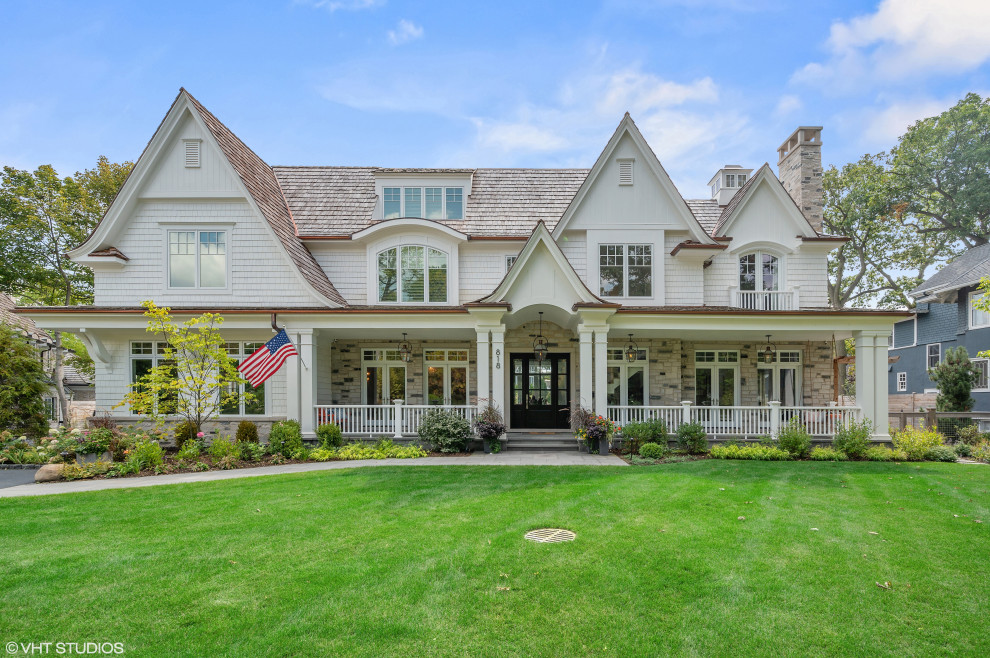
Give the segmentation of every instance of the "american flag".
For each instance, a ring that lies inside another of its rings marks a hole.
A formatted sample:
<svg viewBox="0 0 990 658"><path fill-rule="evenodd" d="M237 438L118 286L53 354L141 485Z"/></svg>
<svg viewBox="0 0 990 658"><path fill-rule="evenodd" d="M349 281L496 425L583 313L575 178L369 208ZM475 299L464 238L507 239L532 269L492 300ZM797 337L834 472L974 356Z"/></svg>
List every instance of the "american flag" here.
<svg viewBox="0 0 990 658"><path fill-rule="evenodd" d="M248 381L252 387L257 387L273 375L281 367L288 357L298 355L298 354L284 329L247 358L239 365L238 370Z"/></svg>

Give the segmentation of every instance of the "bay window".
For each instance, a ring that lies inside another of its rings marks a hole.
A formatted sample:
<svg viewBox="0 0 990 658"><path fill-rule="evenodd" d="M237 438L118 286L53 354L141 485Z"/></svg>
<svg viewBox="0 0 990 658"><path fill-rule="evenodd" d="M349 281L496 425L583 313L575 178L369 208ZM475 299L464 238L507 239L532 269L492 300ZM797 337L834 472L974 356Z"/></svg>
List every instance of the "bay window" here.
<svg viewBox="0 0 990 658"><path fill-rule="evenodd" d="M653 297L652 277L653 273L652 245L644 244L600 244L599 249L599 261L600 295L604 297Z"/></svg>
<svg viewBox="0 0 990 658"><path fill-rule="evenodd" d="M422 246L404 245L383 250L377 255L378 278L378 302L447 302L448 264L448 255L442 251Z"/></svg>

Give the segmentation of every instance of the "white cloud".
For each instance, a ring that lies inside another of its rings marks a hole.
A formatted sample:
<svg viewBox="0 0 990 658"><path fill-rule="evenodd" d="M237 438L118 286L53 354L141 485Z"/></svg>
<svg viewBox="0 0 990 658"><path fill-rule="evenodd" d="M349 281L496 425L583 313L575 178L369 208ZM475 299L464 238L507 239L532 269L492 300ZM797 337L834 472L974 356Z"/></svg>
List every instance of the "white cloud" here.
<svg viewBox="0 0 990 658"><path fill-rule="evenodd" d="M393 45L400 45L423 37L424 33L423 27L405 19L400 19L397 29L388 31L388 40Z"/></svg>
<svg viewBox="0 0 990 658"><path fill-rule="evenodd" d="M352 11L356 11L376 8L385 4L385 0L295 0L296 4L302 4L310 6L314 8L324 9L332 13L339 10Z"/></svg>
<svg viewBox="0 0 990 658"><path fill-rule="evenodd" d="M780 117L785 117L792 114L797 111L803 109L804 105L803 101L798 96L792 95L784 95L779 99L774 111L774 115Z"/></svg>
<svg viewBox="0 0 990 658"><path fill-rule="evenodd" d="M874 13L833 23L827 43L829 58L823 62L809 63L793 75L794 82L828 85L846 90L859 84L890 80L897 81L940 72L959 72L974 69L990 59L990 42L985 33L990 20L990 3L985 0L954 0L950 2L937 2L930 0L883 0Z"/></svg>

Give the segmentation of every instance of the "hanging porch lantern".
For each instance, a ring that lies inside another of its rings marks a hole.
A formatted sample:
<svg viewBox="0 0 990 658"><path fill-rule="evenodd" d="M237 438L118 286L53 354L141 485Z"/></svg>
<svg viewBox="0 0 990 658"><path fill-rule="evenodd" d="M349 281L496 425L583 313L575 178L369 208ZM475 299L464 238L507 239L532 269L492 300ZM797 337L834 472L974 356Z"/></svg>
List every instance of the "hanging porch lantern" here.
<svg viewBox="0 0 990 658"><path fill-rule="evenodd" d="M767 333L767 342L766 346L762 352L762 357L763 363L768 364L774 363L776 354L776 346L770 342L771 335Z"/></svg>
<svg viewBox="0 0 990 658"><path fill-rule="evenodd" d="M406 338L407 334L403 331L403 340L399 343L398 348L400 359L404 362L408 363L411 362L413 357L412 352L412 346Z"/></svg>
<svg viewBox="0 0 990 658"><path fill-rule="evenodd" d="M543 312L539 312L539 328L540 326L539 332L533 344L533 350L536 359L541 362L547 357L548 351L548 341L542 334L542 318Z"/></svg>
<svg viewBox="0 0 990 658"><path fill-rule="evenodd" d="M638 358L639 354L639 350L638 345L634 342L632 333L630 333L629 336L630 341L624 352L627 362L631 363L635 362Z"/></svg>

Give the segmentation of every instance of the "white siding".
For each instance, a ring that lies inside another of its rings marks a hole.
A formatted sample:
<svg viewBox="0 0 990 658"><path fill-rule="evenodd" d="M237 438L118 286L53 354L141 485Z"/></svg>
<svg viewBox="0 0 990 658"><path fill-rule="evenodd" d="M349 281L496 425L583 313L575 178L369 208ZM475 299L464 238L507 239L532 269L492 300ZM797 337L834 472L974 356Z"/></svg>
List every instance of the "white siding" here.
<svg viewBox="0 0 990 658"><path fill-rule="evenodd" d="M731 302L729 288L738 287L738 255L723 252L714 257L710 266L703 269L704 285L704 305L709 306L728 306Z"/></svg>
<svg viewBox="0 0 990 658"><path fill-rule="evenodd" d="M221 152L215 148L203 129L186 112L179 124L172 138L165 146L154 169L149 172L148 178L140 194L142 198L155 198L180 194L224 194L240 196L241 190L236 174L229 165ZM185 139L200 139L200 167L185 167Z"/></svg>
<svg viewBox="0 0 990 658"><path fill-rule="evenodd" d="M470 243L459 245L459 275L461 288L459 298L460 303L472 302L489 294L499 285L506 273L506 256L518 254L524 243L520 242L492 243Z"/></svg>
<svg viewBox="0 0 990 658"><path fill-rule="evenodd" d="M702 265L696 260L688 261L683 258L673 257L669 255L676 245L687 239L686 234L672 235L668 233L665 237L665 242L662 256L665 269L666 304L676 306L690 306L701 305L703 298L704 278L702 274Z"/></svg>
<svg viewBox="0 0 990 658"><path fill-rule="evenodd" d="M815 252L804 252L800 251L787 257L787 267L786 274L788 287L800 287L800 307L826 307L828 303L827 282L827 256L816 250Z"/></svg>
<svg viewBox="0 0 990 658"><path fill-rule="evenodd" d="M325 243L312 242L308 244L313 255L336 288L349 304L361 305L370 303L367 297L367 258L365 245L348 241L334 242L329 241Z"/></svg>
<svg viewBox="0 0 990 658"><path fill-rule="evenodd" d="M573 231L565 231L561 237L557 242L562 252L573 267L579 276L589 287L593 292L596 289L593 281L589 281L588 276L587 251L586 235L585 232Z"/></svg>
<svg viewBox="0 0 990 658"><path fill-rule="evenodd" d="M114 245L130 259L122 270L95 273L95 304L102 306L136 306L149 298L161 305L203 305L213 307L229 307L267 305L280 306L315 306L321 303L307 290L262 218L257 217L246 202L226 201L142 201ZM167 278L167 225L160 222L187 222L209 228L211 224L233 224L224 228L230 232L227 239L230 279L228 291L185 289L169 289Z"/></svg>

